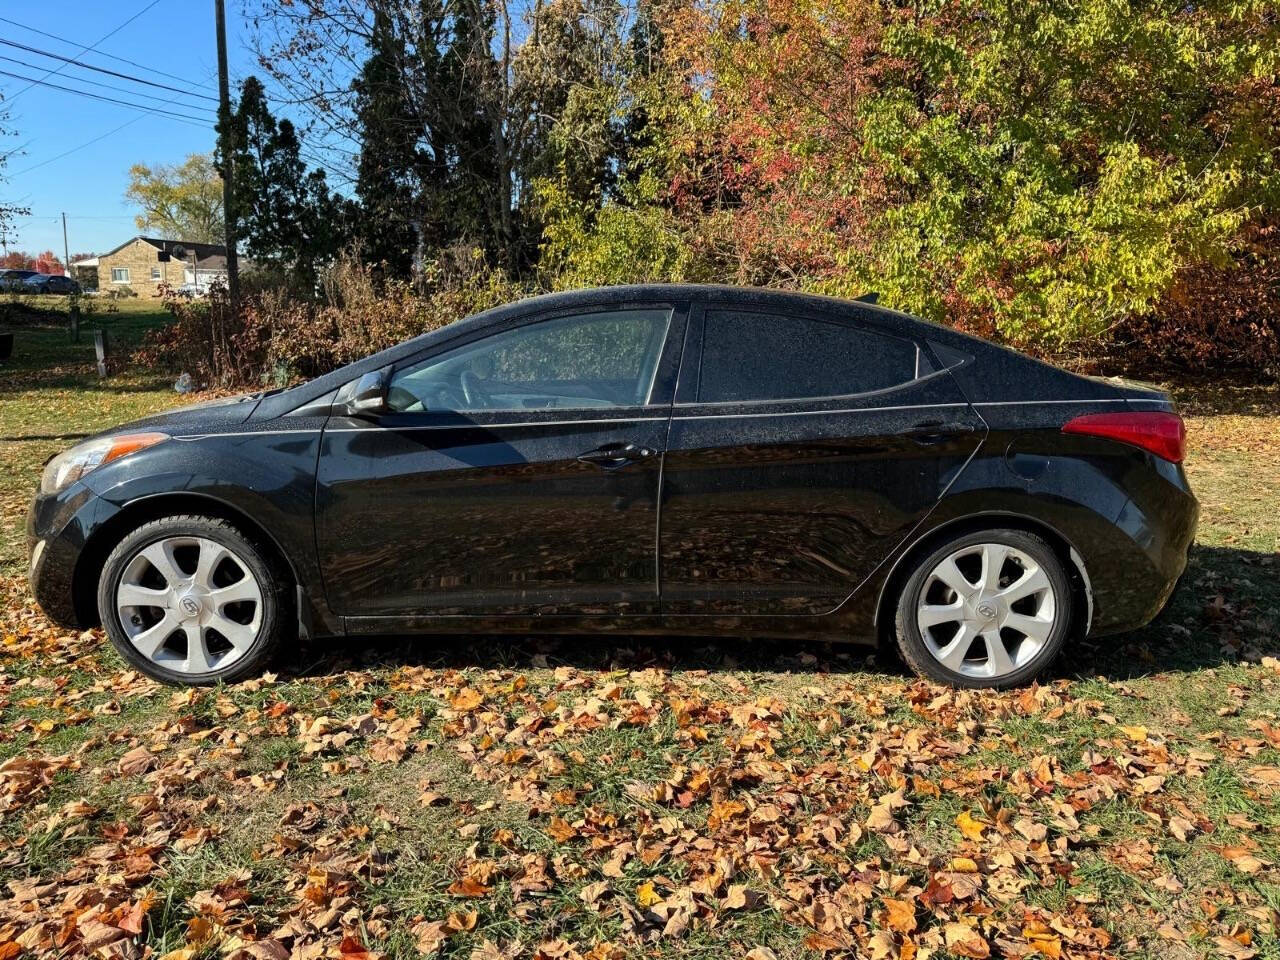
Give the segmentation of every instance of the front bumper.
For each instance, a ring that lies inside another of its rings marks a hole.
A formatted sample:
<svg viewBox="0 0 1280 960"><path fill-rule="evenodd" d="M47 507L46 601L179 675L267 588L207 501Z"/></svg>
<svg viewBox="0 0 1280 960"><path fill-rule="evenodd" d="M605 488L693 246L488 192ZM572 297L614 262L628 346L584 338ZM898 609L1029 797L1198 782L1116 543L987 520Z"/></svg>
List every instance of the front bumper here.
<svg viewBox="0 0 1280 960"><path fill-rule="evenodd" d="M94 623L95 613L93 599L76 596L76 577L83 552L91 534L106 519L117 511L117 507L101 499L80 482L57 495L49 496L37 494L32 502L27 518L28 576L33 595L41 608L51 620L65 627L83 627Z"/></svg>

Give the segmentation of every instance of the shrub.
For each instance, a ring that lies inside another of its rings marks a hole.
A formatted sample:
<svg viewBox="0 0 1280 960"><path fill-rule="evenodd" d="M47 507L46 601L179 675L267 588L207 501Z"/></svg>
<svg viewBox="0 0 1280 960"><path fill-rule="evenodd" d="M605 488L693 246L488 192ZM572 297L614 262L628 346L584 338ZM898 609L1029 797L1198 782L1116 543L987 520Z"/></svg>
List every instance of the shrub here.
<svg viewBox="0 0 1280 960"><path fill-rule="evenodd" d="M194 299L178 294L165 285L159 290L168 310L174 315L174 322L147 333L139 350L135 352L134 360L144 365L176 372L188 372L204 386L228 386L241 382L237 370L240 360L232 351L232 339L238 331L232 320L226 287L216 282L205 299Z"/></svg>
<svg viewBox="0 0 1280 960"><path fill-rule="evenodd" d="M1238 250L1227 262L1195 264L1179 272L1172 288L1150 315L1130 318L1118 327L1113 337L1128 367L1139 365L1155 372L1221 373L1230 370L1258 376L1280 376L1280 222L1255 225L1246 234Z"/></svg>

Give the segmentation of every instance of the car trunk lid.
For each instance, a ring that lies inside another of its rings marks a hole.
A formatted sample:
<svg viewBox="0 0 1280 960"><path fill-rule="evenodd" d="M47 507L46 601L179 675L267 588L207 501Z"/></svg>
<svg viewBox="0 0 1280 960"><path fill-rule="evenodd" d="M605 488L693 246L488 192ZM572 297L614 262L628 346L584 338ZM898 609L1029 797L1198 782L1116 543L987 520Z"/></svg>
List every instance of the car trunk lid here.
<svg viewBox="0 0 1280 960"><path fill-rule="evenodd" d="M1160 385L1132 378L1091 376L1087 379L1111 387L1118 395L1130 400L1141 401L1152 401L1172 405L1172 399L1170 393Z"/></svg>

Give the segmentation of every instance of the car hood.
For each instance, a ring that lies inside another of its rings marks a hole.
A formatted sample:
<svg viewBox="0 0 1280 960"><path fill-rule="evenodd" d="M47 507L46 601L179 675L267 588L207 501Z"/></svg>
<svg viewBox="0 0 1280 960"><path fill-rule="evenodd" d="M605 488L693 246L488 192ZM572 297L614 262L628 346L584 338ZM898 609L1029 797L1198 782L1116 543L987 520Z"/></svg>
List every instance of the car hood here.
<svg viewBox="0 0 1280 960"><path fill-rule="evenodd" d="M265 394L261 392L222 398L178 407L122 425L102 434L107 435L140 430L153 430L161 432L190 433L205 431L215 431L244 422L253 412Z"/></svg>

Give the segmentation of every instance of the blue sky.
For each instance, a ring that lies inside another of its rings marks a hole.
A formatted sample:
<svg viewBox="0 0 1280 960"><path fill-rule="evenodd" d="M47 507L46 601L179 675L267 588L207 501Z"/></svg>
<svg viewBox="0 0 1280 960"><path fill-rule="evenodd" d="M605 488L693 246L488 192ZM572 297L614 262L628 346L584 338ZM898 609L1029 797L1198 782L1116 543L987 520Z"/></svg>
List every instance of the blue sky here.
<svg viewBox="0 0 1280 960"><path fill-rule="evenodd" d="M189 116L210 118L207 125L156 115L39 86L0 74L0 107L10 114L5 126L17 135L0 138L0 154L10 153L0 179L0 200L29 207L32 217L17 220L7 248L35 252L50 249L63 256L61 213L67 212L70 253L106 251L137 233L130 207L122 198L132 163L170 163L213 148L212 110L217 92L216 49L212 0L181 2L66 0L52 5L0 3L0 38L183 89L182 93L156 87L143 87L119 78L69 65L46 81ZM233 100L239 80L257 67L238 1L227 2L229 57ZM0 70L37 78L61 62L0 43ZM172 103L164 103L93 85L87 81L135 90ZM112 57L124 58L163 73L148 72ZM89 53L79 51L119 28Z"/></svg>

